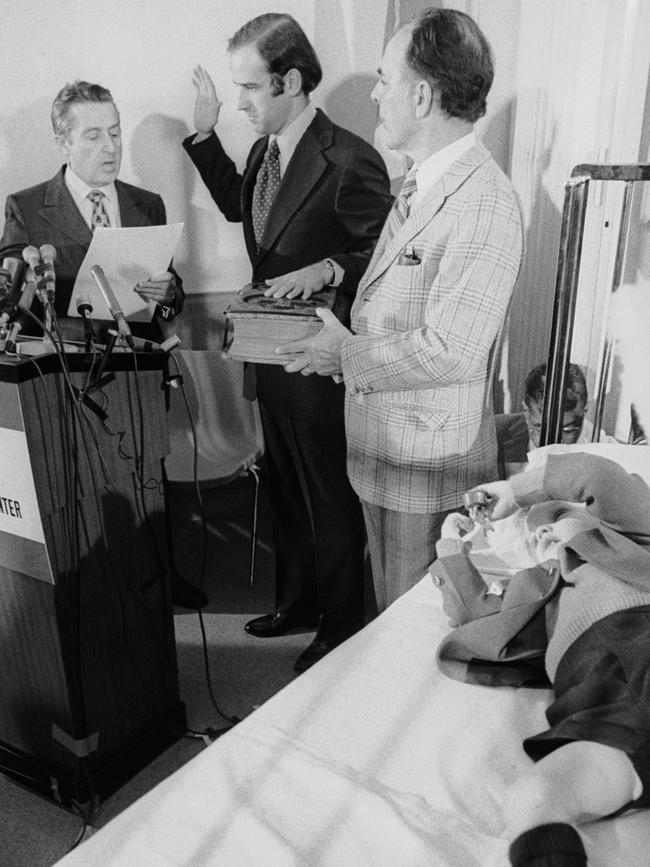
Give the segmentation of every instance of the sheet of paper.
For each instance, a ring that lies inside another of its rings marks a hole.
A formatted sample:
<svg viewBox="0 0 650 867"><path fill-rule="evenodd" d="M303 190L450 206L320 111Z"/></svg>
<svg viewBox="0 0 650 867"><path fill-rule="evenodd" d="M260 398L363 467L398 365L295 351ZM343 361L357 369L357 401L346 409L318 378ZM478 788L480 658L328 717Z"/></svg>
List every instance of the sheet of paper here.
<svg viewBox="0 0 650 867"><path fill-rule="evenodd" d="M101 267L127 319L133 322L150 322L155 311L155 302L145 302L134 290L135 284L155 274L167 271L173 257L184 223L176 223L168 225L120 228L96 227L90 246L79 271L71 297L67 315L77 317L76 297L79 293L87 295L93 307L92 318L110 320L111 316L105 301L90 272L91 268L97 264Z"/></svg>

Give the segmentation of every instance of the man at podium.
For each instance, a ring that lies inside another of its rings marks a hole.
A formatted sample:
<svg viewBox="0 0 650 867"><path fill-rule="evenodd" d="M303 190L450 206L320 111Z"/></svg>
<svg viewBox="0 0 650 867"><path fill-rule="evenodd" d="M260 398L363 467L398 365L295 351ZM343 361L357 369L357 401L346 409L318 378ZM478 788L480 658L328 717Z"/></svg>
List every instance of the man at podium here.
<svg viewBox="0 0 650 867"><path fill-rule="evenodd" d="M52 179L8 196L6 203L4 231L0 240L0 263L8 257L22 259L22 250L28 246L53 245L56 251L56 293L54 306L62 337L68 340L84 340L82 319L66 316L75 280L97 226L128 227L158 225L166 223L165 205L159 195L117 180L121 164L122 144L119 113L109 90L98 84L78 80L64 86L57 95L52 105L51 120L56 142L66 162ZM134 323L133 334L159 342L163 336L159 320L173 318L182 308L184 297L181 278L171 269L167 272L156 274L139 284L137 291L144 300L157 302L156 313L151 323ZM101 342L113 322L94 322L95 330ZM34 301L34 313L42 320L39 302ZM35 325L26 322L25 331L34 331Z"/></svg>
<svg viewBox="0 0 650 867"><path fill-rule="evenodd" d="M53 101L51 118L55 139L66 161L54 178L8 196L5 211L5 224L0 244L0 263L13 258L22 260L23 248L32 245L37 248L47 243L55 248L56 293L54 307L61 335L64 340L84 341L83 319L66 316L77 275L91 242L92 233L97 226L128 227L166 224L165 204L159 195L118 180L122 154L120 116L110 91L98 84L78 80L64 86ZM168 271L154 275L139 284L136 290L144 300L157 302L156 313L150 323L133 323L131 329L134 335L157 342L163 339L160 319L170 320L180 312L184 299L181 279L171 267ZM183 578L172 566L171 590L174 604L190 608L200 608L208 602L205 594ZM107 329L114 326L114 322L95 320L93 324L98 341L105 342ZM33 305L34 314L42 321L43 311L36 299ZM34 325L27 321L23 333L34 332Z"/></svg>

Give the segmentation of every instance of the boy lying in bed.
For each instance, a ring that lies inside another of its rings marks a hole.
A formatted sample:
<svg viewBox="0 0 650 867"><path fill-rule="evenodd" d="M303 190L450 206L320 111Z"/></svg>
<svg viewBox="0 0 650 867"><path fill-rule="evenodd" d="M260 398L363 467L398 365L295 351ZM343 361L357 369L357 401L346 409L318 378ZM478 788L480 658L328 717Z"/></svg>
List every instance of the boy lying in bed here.
<svg viewBox="0 0 650 867"><path fill-rule="evenodd" d="M508 480L480 486L489 495L494 529L483 534L500 559L517 570L502 592L498 584L489 588L469 557L478 529L468 517L457 513L446 520L431 573L442 592L445 611L457 627L441 644L438 655L442 671L465 682L498 685L540 685L545 673L553 687L554 701L547 710L548 730L524 740L524 750L537 763L508 790L503 809L512 865L586 865L585 851L575 825L622 811L650 805L650 489L638 475L630 475L617 464L591 454L549 455L542 465Z"/></svg>

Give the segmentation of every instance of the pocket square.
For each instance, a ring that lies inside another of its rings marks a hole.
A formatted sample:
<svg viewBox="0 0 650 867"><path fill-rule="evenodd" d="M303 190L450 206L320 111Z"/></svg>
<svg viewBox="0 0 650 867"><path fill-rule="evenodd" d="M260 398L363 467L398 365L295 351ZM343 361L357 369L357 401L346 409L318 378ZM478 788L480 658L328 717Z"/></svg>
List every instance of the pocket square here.
<svg viewBox="0 0 650 867"><path fill-rule="evenodd" d="M398 260L398 265L413 266L419 265L422 261L415 251L414 247L410 247L406 246L400 253Z"/></svg>

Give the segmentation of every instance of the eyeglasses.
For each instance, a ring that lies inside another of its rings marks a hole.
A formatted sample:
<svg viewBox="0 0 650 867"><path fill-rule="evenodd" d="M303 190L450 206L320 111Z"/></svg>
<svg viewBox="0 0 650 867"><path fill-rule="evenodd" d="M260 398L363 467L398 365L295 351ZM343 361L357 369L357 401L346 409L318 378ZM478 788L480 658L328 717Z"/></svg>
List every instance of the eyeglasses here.
<svg viewBox="0 0 650 867"><path fill-rule="evenodd" d="M584 417L582 417L579 422L575 421L562 426L562 433L567 434L571 434L580 433L583 427ZM524 408L524 412L529 430L539 433L541 430L542 422L533 421L527 408Z"/></svg>

